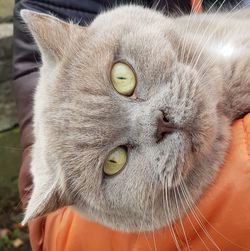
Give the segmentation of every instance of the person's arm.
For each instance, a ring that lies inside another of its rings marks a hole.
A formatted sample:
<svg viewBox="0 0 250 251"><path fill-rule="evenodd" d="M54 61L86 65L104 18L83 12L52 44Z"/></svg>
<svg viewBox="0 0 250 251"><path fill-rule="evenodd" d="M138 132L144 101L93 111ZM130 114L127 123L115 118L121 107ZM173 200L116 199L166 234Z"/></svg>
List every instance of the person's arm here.
<svg viewBox="0 0 250 251"><path fill-rule="evenodd" d="M20 130L20 140L23 151L22 163L19 175L19 192L23 207L25 207L27 203L29 194L32 186L32 181L30 173L30 152L33 141L32 128L32 106L33 94L38 81L38 70L39 60L38 51L24 26L19 13L22 8L27 8L24 1L16 1L14 12L14 37L13 44L14 48L13 55L13 89L16 101L18 118Z"/></svg>

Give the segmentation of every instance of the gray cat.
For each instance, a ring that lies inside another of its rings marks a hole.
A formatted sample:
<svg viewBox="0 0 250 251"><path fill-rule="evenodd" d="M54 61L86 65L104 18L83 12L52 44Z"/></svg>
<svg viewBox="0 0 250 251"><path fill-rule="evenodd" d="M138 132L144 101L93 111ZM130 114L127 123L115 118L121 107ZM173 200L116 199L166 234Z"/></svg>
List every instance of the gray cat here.
<svg viewBox="0 0 250 251"><path fill-rule="evenodd" d="M212 183L222 164L230 139L230 122L250 111L250 31L249 27L250 11L242 10L226 13L192 15L175 18L167 17L161 13L151 9L131 5L117 8L100 14L87 28L61 21L54 17L25 10L20 13L28 26L41 52L43 64L41 68L39 84L34 99L34 130L35 142L32 155L32 172L34 183L34 189L26 211L23 223L67 205L72 205L85 217L115 229L124 231L153 230L171 223L197 201L208 185ZM192 197L191 205L184 201L184 190Z"/></svg>

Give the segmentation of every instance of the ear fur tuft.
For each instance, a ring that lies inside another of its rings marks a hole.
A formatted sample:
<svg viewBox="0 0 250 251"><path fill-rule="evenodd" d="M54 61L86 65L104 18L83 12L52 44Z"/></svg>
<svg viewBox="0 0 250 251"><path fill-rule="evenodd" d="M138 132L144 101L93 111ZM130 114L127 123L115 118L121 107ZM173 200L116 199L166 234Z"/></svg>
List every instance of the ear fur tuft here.
<svg viewBox="0 0 250 251"><path fill-rule="evenodd" d="M27 224L28 221L35 218L45 215L58 209L65 206L69 205L69 203L67 203L66 197L61 193L59 191L55 185L53 185L49 188L45 185L41 186L40 184L37 186L35 186L28 204L22 224L23 225Z"/></svg>
<svg viewBox="0 0 250 251"><path fill-rule="evenodd" d="M61 59L68 50L73 40L78 36L79 32L82 34L85 28L75 24L65 22L53 16L24 9L25 10L21 10L20 14L24 21L27 25L37 44L41 52L44 63L47 60L55 62Z"/></svg>

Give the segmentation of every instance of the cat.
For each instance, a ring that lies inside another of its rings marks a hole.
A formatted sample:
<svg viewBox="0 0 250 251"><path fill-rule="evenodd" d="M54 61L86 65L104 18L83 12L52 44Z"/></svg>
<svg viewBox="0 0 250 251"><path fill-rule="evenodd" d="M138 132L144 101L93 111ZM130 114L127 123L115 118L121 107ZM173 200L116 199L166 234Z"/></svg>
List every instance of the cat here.
<svg viewBox="0 0 250 251"><path fill-rule="evenodd" d="M35 142L33 147L31 169L34 185L33 191L24 217L23 224L33 218L46 214L64 206L73 206L82 216L117 230L132 232L141 230L148 231L158 229L171 223L186 212L191 206L184 201L183 188L192 196L192 205L198 200L208 186L212 184L223 162L230 140L230 123L250 111L250 74L248 68L250 64L250 32L249 27L250 11L240 10L230 12L209 14L194 14L178 17L168 17L158 11L134 5L124 5L102 13L88 26L82 28L76 24L64 22L53 16L22 9L21 14L41 52L43 65L40 70L40 77L34 100L34 130Z"/></svg>

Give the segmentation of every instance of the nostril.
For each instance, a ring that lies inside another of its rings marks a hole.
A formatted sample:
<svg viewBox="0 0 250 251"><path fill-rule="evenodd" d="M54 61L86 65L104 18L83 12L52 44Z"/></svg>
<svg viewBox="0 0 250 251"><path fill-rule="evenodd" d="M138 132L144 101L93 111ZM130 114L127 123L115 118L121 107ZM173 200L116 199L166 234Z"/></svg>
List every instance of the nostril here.
<svg viewBox="0 0 250 251"><path fill-rule="evenodd" d="M164 122L165 121L166 123L170 123L170 122L167 116L164 111L160 110L160 112L163 114L159 116L162 116Z"/></svg>
<svg viewBox="0 0 250 251"><path fill-rule="evenodd" d="M157 125L156 132L155 136L156 136L157 143L163 139L167 134L171 134L172 133L177 129L175 125L169 121L169 119L165 116L164 112L161 111L161 114L157 117L156 121Z"/></svg>
<svg viewBox="0 0 250 251"><path fill-rule="evenodd" d="M164 122L169 123L171 122L169 120L165 115L164 113L163 120Z"/></svg>

